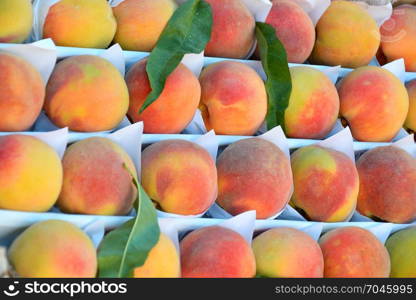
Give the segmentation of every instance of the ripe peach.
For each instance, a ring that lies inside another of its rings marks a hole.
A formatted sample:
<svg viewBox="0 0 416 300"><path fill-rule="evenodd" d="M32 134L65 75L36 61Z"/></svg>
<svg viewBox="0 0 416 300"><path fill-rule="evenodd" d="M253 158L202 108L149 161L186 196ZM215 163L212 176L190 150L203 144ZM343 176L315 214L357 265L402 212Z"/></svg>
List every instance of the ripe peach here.
<svg viewBox="0 0 416 300"><path fill-rule="evenodd" d="M372 277L389 277L390 269L390 260L387 250L381 242L369 231L359 227L350 226L334 229L324 234L319 241L321 247L324 259L324 277L341 277L346 278L363 277L367 278Z"/></svg>
<svg viewBox="0 0 416 300"><path fill-rule="evenodd" d="M246 6L239 0L205 0L211 5L213 16L213 24L211 38L206 47L204 55L209 56L235 58L243 58L248 55L251 48L253 47L255 39L255 20L253 16Z"/></svg>
<svg viewBox="0 0 416 300"><path fill-rule="evenodd" d="M185 65L181 64L171 73L167 79L163 92L157 99L140 114L139 111L151 90L146 71L147 60L141 60L134 65L129 71L126 76L126 80L130 96L130 104L128 112L128 116L133 122L144 121L144 133L156 133L167 134L180 133L190 122L195 114L200 100L201 92L201 88L197 78Z"/></svg>
<svg viewBox="0 0 416 300"><path fill-rule="evenodd" d="M217 171L215 167L215 163L208 152L200 146L192 142L181 140L166 140L151 145L144 150L142 154L142 185L149 196L156 204L160 209L166 212L184 215L195 215L205 212L213 203L217 195Z"/></svg>
<svg viewBox="0 0 416 300"><path fill-rule="evenodd" d="M161 233L159 240L155 246L151 249L145 262L142 266L135 268L134 273L134 278L173 278L180 277L180 258L177 250L173 242L165 234Z"/></svg>
<svg viewBox="0 0 416 300"><path fill-rule="evenodd" d="M359 182L358 173L354 162L349 159L345 154L328 148L312 145L300 149L292 154L291 163L294 180L294 192L291 201L294 207L301 209L308 218L314 221L331 222L338 222L345 221L352 213L355 209L357 201Z"/></svg>
<svg viewBox="0 0 416 300"><path fill-rule="evenodd" d="M58 155L53 148L33 136L17 135L8 135L0 137L0 208L4 209L35 212L44 212L49 210L55 203L61 190L62 180L62 167L60 159Z"/></svg>
<svg viewBox="0 0 416 300"><path fill-rule="evenodd" d="M250 246L241 235L236 232L229 229L217 226L212 226L196 230L187 235L180 243L181 257L182 276L186 278L192 277L205 278L224 278L228 277L235 278L245 278L254 277L256 271L255 258Z"/></svg>
<svg viewBox="0 0 416 300"><path fill-rule="evenodd" d="M45 94L45 84L39 72L29 63L17 56L10 54L0 52L0 112L1 116L0 123L0 131L24 131L29 129L34 123L40 113L43 105Z"/></svg>
<svg viewBox="0 0 416 300"><path fill-rule="evenodd" d="M2 0L0 3L0 43L21 43L28 38L32 28L33 14L32 9L31 0Z"/></svg>
<svg viewBox="0 0 416 300"><path fill-rule="evenodd" d="M338 85L338 89L340 100L340 114L348 123L355 139L362 141L375 142L387 142L392 140L399 131L403 125L408 111L409 103L408 95L404 84L392 73L382 68L373 66L367 66L356 69L343 78Z"/></svg>
<svg viewBox="0 0 416 300"><path fill-rule="evenodd" d="M313 63L333 66L340 65L344 67L355 68L366 65L369 63L376 53L380 43L380 32L376 22L368 12L358 4L350 1L332 1L332 3L319 20L316 27L316 42L310 58Z"/></svg>
<svg viewBox="0 0 416 300"><path fill-rule="evenodd" d="M242 135L253 135L258 129L264 121L267 111L267 96L264 84L260 76L254 70L240 62L228 61L223 61L207 66L201 74L200 80L202 91L200 104L200 108L205 125L208 130L214 129L217 134Z"/></svg>
<svg viewBox="0 0 416 300"><path fill-rule="evenodd" d="M386 246L389 252L391 261L391 270L390 277L397 277L404 278L402 277L415 278L416 276L416 257L415 253L416 245L416 227L413 226L399 231L390 236L386 243Z"/></svg>
<svg viewBox="0 0 416 300"><path fill-rule="evenodd" d="M58 201L58 205L61 210L68 213L74 213L104 215L126 215L131 209L137 195L137 191L132 182L132 175L136 176L136 170L133 162L126 152L117 144L106 138L96 137L85 139L70 145L66 151L62 162L64 173L62 190Z"/></svg>
<svg viewBox="0 0 416 300"><path fill-rule="evenodd" d="M46 113L53 123L59 127L69 127L69 129L76 131L101 131L110 130L117 126L123 119L128 109L129 101L128 89L123 77L119 72L116 67L106 60L97 56L87 55L81 55L68 58L58 63L49 80L46 90L45 109Z"/></svg>
<svg viewBox="0 0 416 300"><path fill-rule="evenodd" d="M416 72L416 53L411 49L416 49L416 7L411 5L401 5L393 9L393 13L389 20L384 23L380 29L382 38L381 43L382 49L389 62L397 59L404 58L407 72Z"/></svg>
<svg viewBox="0 0 416 300"><path fill-rule="evenodd" d="M9 250L9 260L20 277L45 278L78 278L95 277L97 269L97 264L96 251L92 242L88 236L81 230L74 225L68 222L59 220L48 220L34 224L24 231L12 244Z"/></svg>
<svg viewBox="0 0 416 300"><path fill-rule="evenodd" d="M289 68L292 80L292 90L289 101L289 104L285 112L285 132L288 137L296 138L317 139L321 139L327 136L334 126L338 116L340 103L336 88L330 79L322 72L314 68L301 66Z"/></svg>
<svg viewBox="0 0 416 300"><path fill-rule="evenodd" d="M269 229L257 236L253 241L252 245L256 260L257 274L266 277L294 277L303 278L307 277L322 278L324 266L322 253L318 243L305 233L299 230L285 227Z"/></svg>
<svg viewBox="0 0 416 300"><path fill-rule="evenodd" d="M274 27L276 31L276 35L283 45L286 51L288 62L293 63L303 63L311 55L315 40L315 29L311 19L298 4L289 0L272 0L273 5L266 19L266 23Z"/></svg>
<svg viewBox="0 0 416 300"><path fill-rule="evenodd" d="M276 214L282 210L288 202L293 188L293 183L289 160L281 150L272 143L260 138L250 138L235 142L229 146L222 152L217 161L218 179L218 194L217 203L225 210L232 215L236 215L249 210L256 210L256 215L258 219L266 219Z"/></svg>
<svg viewBox="0 0 416 300"><path fill-rule="evenodd" d="M369 217L380 219L384 221L398 223L406 223L416 219L416 159L405 151L395 146L387 146L385 147L379 147L368 151L359 158L357 165L360 181L357 210L362 214Z"/></svg>
<svg viewBox="0 0 416 300"><path fill-rule="evenodd" d="M116 22L109 4L106 0L61 0L51 6L44 21L43 30L43 38L52 38L56 45L61 46L88 48L107 48L113 39L116 29Z"/></svg>
<svg viewBox="0 0 416 300"><path fill-rule="evenodd" d="M409 109L406 120L404 126L408 129L414 132L416 132L416 79L414 79L406 84L407 91L409 96Z"/></svg>
<svg viewBox="0 0 416 300"><path fill-rule="evenodd" d="M163 30L177 7L175 1L171 0L125 0L112 9L117 22L117 28L114 40L115 43L119 43L122 48L126 50L151 52L156 44Z"/></svg>

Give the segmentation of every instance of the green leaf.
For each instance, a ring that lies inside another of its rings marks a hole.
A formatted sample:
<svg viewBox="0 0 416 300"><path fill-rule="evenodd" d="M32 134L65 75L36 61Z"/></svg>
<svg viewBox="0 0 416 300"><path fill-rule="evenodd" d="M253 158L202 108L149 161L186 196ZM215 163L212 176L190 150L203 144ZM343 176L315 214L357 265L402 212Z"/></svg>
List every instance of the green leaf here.
<svg viewBox="0 0 416 300"><path fill-rule="evenodd" d="M211 36L212 24L213 21L211 8L209 4L202 0L189 0L177 8L162 33L155 47L151 53L147 62L146 69L152 91L151 91L140 109L139 113L143 112L146 108L158 98L162 92L167 78L177 67L186 53L201 53L205 48Z"/></svg>
<svg viewBox="0 0 416 300"><path fill-rule="evenodd" d="M100 245L98 252L98 263L99 277L114 278L119 278L132 277L134 269L143 265L147 258L149 252L158 241L160 233L156 211L151 201L143 189L132 175L134 185L138 188L138 197L135 206L137 212L137 216L107 234Z"/></svg>
<svg viewBox="0 0 416 300"><path fill-rule="evenodd" d="M268 97L268 110L266 118L267 128L270 129L279 125L284 129L284 115L285 111L288 106L292 87L291 78L289 70L286 52L283 45L276 36L275 29L271 26L265 23L260 22L256 22L256 34L263 68L267 76L267 79L265 84Z"/></svg>

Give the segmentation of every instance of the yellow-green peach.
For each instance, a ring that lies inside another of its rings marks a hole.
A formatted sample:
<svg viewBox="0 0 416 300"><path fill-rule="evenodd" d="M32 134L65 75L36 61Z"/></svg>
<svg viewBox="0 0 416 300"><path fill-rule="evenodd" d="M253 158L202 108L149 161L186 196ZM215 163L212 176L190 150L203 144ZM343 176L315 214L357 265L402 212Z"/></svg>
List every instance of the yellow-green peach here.
<svg viewBox="0 0 416 300"><path fill-rule="evenodd" d="M45 212L52 208L58 198L59 193L62 185L62 165L59 156L52 147L40 140L34 137L26 135L15 134L15 135L0 136L0 208L4 209L33 212Z"/></svg>
<svg viewBox="0 0 416 300"><path fill-rule="evenodd" d="M284 120L285 118L285 132L288 137L294 138L317 139L321 139L327 136L333 128L338 116L340 103L336 88L330 79L322 72L314 68L301 66L290 68L290 72L292 81L292 89L289 101L289 105L285 111Z"/></svg>
<svg viewBox="0 0 416 300"><path fill-rule="evenodd" d="M33 14L32 9L31 0L0 0L0 43L21 43L28 38L32 28Z"/></svg>
<svg viewBox="0 0 416 300"><path fill-rule="evenodd" d="M415 251L416 247L416 227L413 226L408 228L401 230L395 233L389 237L386 243L387 250L389 251L391 263L391 270L390 277L407 278L416 278L416 255Z"/></svg>
<svg viewBox="0 0 416 300"><path fill-rule="evenodd" d="M414 79L406 84L407 91L409 96L409 109L405 123L405 127L410 130L414 132L416 132L416 79Z"/></svg>
<svg viewBox="0 0 416 300"><path fill-rule="evenodd" d="M257 276L278 278L276 277L306 278L323 278L324 265L322 253L318 243L305 233L297 229L284 227L267 230L256 237L253 241L252 246L256 261Z"/></svg>
<svg viewBox="0 0 416 300"><path fill-rule="evenodd" d="M46 96L44 109L51 121L58 127L67 127L71 130L76 131L88 132L103 131L114 129L120 123L127 113L129 102L129 96L127 86L123 77L115 66L105 59L97 56L87 55L81 55L67 58L57 64L48 82L46 89Z"/></svg>
<svg viewBox="0 0 416 300"><path fill-rule="evenodd" d="M294 183L294 192L291 200L291 204L302 211L308 219L315 221L328 222L340 222L344 221L352 214L356 207L359 185L359 179L357 170L354 162L344 153L324 147L312 145L312 146L303 147L292 154L291 161Z"/></svg>
<svg viewBox="0 0 416 300"><path fill-rule="evenodd" d="M51 38L57 46L62 46L88 48L107 48L113 39L116 31L116 21L113 15L112 10L109 4L106 0L60 0L51 6L44 21L43 30L43 38Z"/></svg>
<svg viewBox="0 0 416 300"><path fill-rule="evenodd" d="M39 278L80 278L95 277L97 269L97 260L95 247L89 237L81 230L71 223L59 220L47 220L32 225L16 238L9 249L9 258L11 263L18 275L22 277Z"/></svg>

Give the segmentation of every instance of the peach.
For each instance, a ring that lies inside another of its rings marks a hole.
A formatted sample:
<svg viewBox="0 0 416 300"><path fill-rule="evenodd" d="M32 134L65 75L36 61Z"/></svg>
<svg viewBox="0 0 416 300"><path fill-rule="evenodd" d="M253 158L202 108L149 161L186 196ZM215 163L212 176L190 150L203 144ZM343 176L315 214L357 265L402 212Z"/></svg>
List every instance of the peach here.
<svg viewBox="0 0 416 300"><path fill-rule="evenodd" d="M146 70L147 59L138 62L130 69L126 76L126 80L130 96L130 104L128 112L129 117L133 122L144 121L144 133L158 133L165 134L180 133L190 122L195 114L199 104L201 93L201 88L198 79L185 65L181 64L171 73L167 79L164 89L159 97L139 115L139 111L151 90Z"/></svg>
<svg viewBox="0 0 416 300"><path fill-rule="evenodd" d="M170 213L185 215L196 215L205 212L213 203L217 195L217 172L214 161L206 150L197 144L188 141L180 140L166 140L151 145L144 150L142 154L142 185L149 196L161 210Z"/></svg>
<svg viewBox="0 0 416 300"><path fill-rule="evenodd" d="M289 100L289 104L285 112L285 132L288 137L296 138L317 139L321 139L327 136L333 128L338 116L340 103L336 88L330 79L322 72L316 69L309 67L300 66L290 68L290 72L292 80L292 91Z"/></svg>
<svg viewBox="0 0 416 300"><path fill-rule="evenodd" d="M371 66L367 66L358 68L350 73L339 82L338 87L338 91L340 99L340 114L348 124L355 139L368 142L387 142L392 140L403 126L409 107L409 98L404 84L393 74L389 71L379 67Z"/></svg>
<svg viewBox="0 0 416 300"><path fill-rule="evenodd" d="M257 219L265 219L273 216L282 210L288 202L292 193L293 185L289 159L285 155L277 146L270 142L260 138L251 138L238 141L230 145L222 152L217 161L218 179L218 193L217 204L233 216L249 210L256 210Z"/></svg>
<svg viewBox="0 0 416 300"><path fill-rule="evenodd" d="M223 61L208 66L201 73L200 80L202 91L199 109L200 108L205 125L208 130L214 129L217 134L240 135L253 135L258 129L264 121L267 111L267 95L264 84L261 78L254 70L240 62L230 61Z"/></svg>
<svg viewBox="0 0 416 300"><path fill-rule="evenodd" d="M398 223L406 223L416 219L416 159L405 151L395 146L387 146L385 147L379 147L368 151L359 158L357 165L360 181L357 210L363 215L389 222Z"/></svg>
<svg viewBox="0 0 416 300"><path fill-rule="evenodd" d="M312 145L312 146L303 147L292 154L291 163L294 181L294 192L291 200L291 204L302 211L308 219L315 221L330 222L339 222L344 221L352 214L356 207L359 185L358 173L354 162L342 152L319 146Z"/></svg>
<svg viewBox="0 0 416 300"><path fill-rule="evenodd" d="M273 27L276 31L276 35L283 45L286 51L288 62L293 63L301 63L305 62L312 52L315 40L315 27L310 18L298 4L289 0L272 0L273 5L268 16L267 17L265 22Z"/></svg>
<svg viewBox="0 0 416 300"><path fill-rule="evenodd" d="M316 27L316 42L310 58L313 63L325 65L340 65L344 67L355 68L366 65L369 63L376 53L380 43L380 32L376 22L368 12L357 3L346 1L332 1L332 3L319 20Z"/></svg>
<svg viewBox="0 0 416 300"><path fill-rule="evenodd" d="M47 220L32 225L16 238L9 249L9 258L11 263L18 275L22 277L39 278L80 278L95 277L97 269L97 260L95 247L89 237L81 230L71 223L59 220Z"/></svg>
<svg viewBox="0 0 416 300"><path fill-rule="evenodd" d="M253 241L252 246L256 261L257 274L266 277L274 277L321 278L323 277L324 266L322 253L318 243L305 233L299 230L285 227L281 227L268 230L260 234Z"/></svg>
<svg viewBox="0 0 416 300"><path fill-rule="evenodd" d="M416 257L415 253L416 245L416 227L413 226L406 229L401 230L395 233L389 237L386 243L386 247L389 252L391 261L391 270L390 277L409 278L416 278Z"/></svg>
<svg viewBox="0 0 416 300"><path fill-rule="evenodd" d="M117 28L114 40L115 43L119 43L122 48L126 50L151 52L156 44L163 30L177 7L175 1L171 0L125 0L115 7L113 7L113 12L117 22Z"/></svg>
<svg viewBox="0 0 416 300"><path fill-rule="evenodd" d="M324 259L324 277L330 278L339 277L348 278L361 277L363 278L380 277L384 278L389 277L390 269L390 261L388 251L381 242L369 231L359 227L349 226L332 230L326 233L321 237L319 242L321 247Z"/></svg>
<svg viewBox="0 0 416 300"><path fill-rule="evenodd" d="M106 138L98 137L92 137L80 141L70 145L66 151L62 161L64 173L62 190L58 201L58 205L61 210L68 213L92 214L97 215L126 215L131 209L137 195L137 191L132 181L132 175L136 177L136 170L133 162L127 153L117 144Z"/></svg>
<svg viewBox="0 0 416 300"><path fill-rule="evenodd" d="M406 120L404 126L408 129L414 132L416 132L416 79L414 79L406 84L407 92L408 90L409 100L409 109Z"/></svg>
<svg viewBox="0 0 416 300"><path fill-rule="evenodd" d="M412 49L416 49L416 7L411 5L400 5L394 9L390 19L385 22L380 29L381 33L381 46L384 53L388 60L391 61L402 58L404 59L406 67L406 71L411 72L416 72L416 52Z"/></svg>
<svg viewBox="0 0 416 300"><path fill-rule="evenodd" d="M1 116L0 123L0 131L24 131L29 129L34 123L40 113L43 105L45 94L45 84L39 72L29 63L20 57L10 54L0 52L0 112Z"/></svg>
<svg viewBox="0 0 416 300"><path fill-rule="evenodd" d="M62 186L62 165L59 156L52 147L31 135L14 135L0 136L0 208L4 209L35 212L43 212L47 211L55 204Z"/></svg>
<svg viewBox="0 0 416 300"><path fill-rule="evenodd" d="M32 28L33 14L32 9L31 0L2 0L0 3L0 43L21 43L26 40L29 36Z"/></svg>
<svg viewBox="0 0 416 300"><path fill-rule="evenodd" d="M212 9L213 19L213 23L211 37L205 49L205 55L208 56L234 58L243 58L248 55L255 42L255 20L253 16L246 6L239 0L206 0L210 5Z"/></svg>
<svg viewBox="0 0 416 300"><path fill-rule="evenodd" d="M220 226L212 226L196 230L187 235L180 243L181 258L182 276L186 278L194 277L201 278L245 278L254 277L256 271L255 258L251 248L247 242L241 235L234 231Z"/></svg>
<svg viewBox="0 0 416 300"><path fill-rule="evenodd" d="M121 122L128 110L129 100L128 90L123 77L119 72L116 67L106 60L97 56L87 55L81 55L68 58L58 63L49 80L46 88L45 111L48 116L55 125L59 127L69 127L70 130L87 132L111 130Z"/></svg>
<svg viewBox="0 0 416 300"><path fill-rule="evenodd" d="M161 233L158 241L156 245L151 249L145 262L142 266L135 268L134 273L134 278L173 278L180 277L180 258L177 250L173 242L165 234Z"/></svg>
<svg viewBox="0 0 416 300"><path fill-rule="evenodd" d="M43 38L52 38L56 45L61 46L88 48L107 48L110 44L115 34L117 25L110 6L106 0L91 0L87 1L81 0L61 0L50 7L45 19L43 27Z"/></svg>

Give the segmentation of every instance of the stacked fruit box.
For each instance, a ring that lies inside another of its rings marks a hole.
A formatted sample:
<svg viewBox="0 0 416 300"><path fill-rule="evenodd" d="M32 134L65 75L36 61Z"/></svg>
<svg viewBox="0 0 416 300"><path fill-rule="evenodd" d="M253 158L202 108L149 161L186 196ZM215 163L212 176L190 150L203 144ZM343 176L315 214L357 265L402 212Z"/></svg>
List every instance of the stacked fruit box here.
<svg viewBox="0 0 416 300"><path fill-rule="evenodd" d="M9 272L25 277L416 277L416 144L412 133L416 126L416 6L324 0L109 0L0 0L0 196L0 244L8 250L2 259L11 265ZM166 42L183 38L184 44Z"/></svg>

